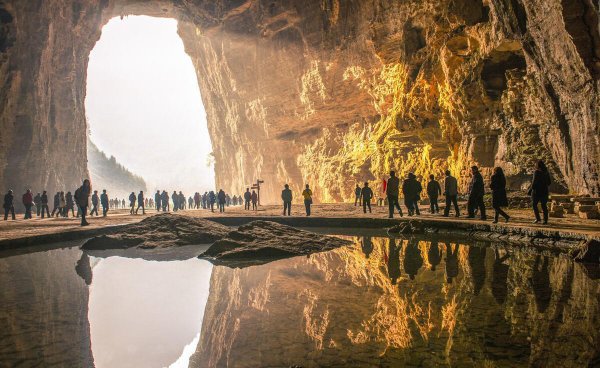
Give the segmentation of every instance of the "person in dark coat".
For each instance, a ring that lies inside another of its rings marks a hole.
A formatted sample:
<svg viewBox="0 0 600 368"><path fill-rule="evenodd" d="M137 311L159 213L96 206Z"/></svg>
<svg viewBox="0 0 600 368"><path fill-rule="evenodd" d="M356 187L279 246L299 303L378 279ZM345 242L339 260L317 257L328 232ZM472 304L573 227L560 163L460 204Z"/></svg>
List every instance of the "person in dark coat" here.
<svg viewBox="0 0 600 368"><path fill-rule="evenodd" d="M160 212L161 208L161 194L159 190L157 190L154 197L156 211L159 212Z"/></svg>
<svg viewBox="0 0 600 368"><path fill-rule="evenodd" d="M547 205L549 193L549 187L551 183L551 179L547 168L543 161L539 160L536 165L536 169L534 173L529 193L531 195L534 213L536 219L533 223L539 223L541 220L538 207L538 203L540 204L543 212L543 224L548 224L548 209Z"/></svg>
<svg viewBox="0 0 600 368"><path fill-rule="evenodd" d="M372 200L374 194L372 190L369 186L367 181L366 183L365 181L364 186L361 190L360 199L362 202L363 208L363 212L366 213L366 212L367 206L370 214L372 212L371 207L371 198Z"/></svg>
<svg viewBox="0 0 600 368"><path fill-rule="evenodd" d="M492 176L491 177L490 188L492 191L492 206L495 211L495 215L493 223L498 223L499 216L502 215L505 219L506 222L508 222L510 217L507 213L502 210L502 207L508 206L508 201L506 191L506 179L504 174L502 168L496 167Z"/></svg>
<svg viewBox="0 0 600 368"><path fill-rule="evenodd" d="M31 219L32 217L32 207L34 203L33 195L30 189L27 189L25 194L22 196L22 200L23 204L25 207L25 214L24 219Z"/></svg>
<svg viewBox="0 0 600 368"><path fill-rule="evenodd" d="M58 192L54 195L53 202L53 210L50 217L54 217L54 214L57 213L57 217L59 216L61 211L60 206L60 192Z"/></svg>
<svg viewBox="0 0 600 368"><path fill-rule="evenodd" d="M102 194L100 196L100 202L102 206L103 212L103 217L106 217L109 209L109 200L106 189L104 189Z"/></svg>
<svg viewBox="0 0 600 368"><path fill-rule="evenodd" d="M283 203L284 206L283 211L283 215L285 216L287 210L287 215L290 216L291 214L291 208L293 197L292 192L289 188L289 184L285 184L281 196Z"/></svg>
<svg viewBox="0 0 600 368"><path fill-rule="evenodd" d="M216 196L214 192L215 191L210 191L208 195L208 198L209 206L211 210L211 212L214 212L214 205L216 202Z"/></svg>
<svg viewBox="0 0 600 368"><path fill-rule="evenodd" d="M411 280L414 280L419 270L423 264L423 260L420 248L418 246L418 240L414 239L409 239L405 250L404 267L406 272Z"/></svg>
<svg viewBox="0 0 600 368"><path fill-rule="evenodd" d="M446 257L444 258L445 266L446 280L448 284L452 283L454 278L458 276L459 270L459 262L458 258L459 248L460 244L456 243L453 250L452 244L446 244Z"/></svg>
<svg viewBox="0 0 600 368"><path fill-rule="evenodd" d="M396 177L395 171L390 171L390 177L386 183L385 188L386 195L387 195L389 211L389 218L393 218L394 208L396 208L399 212L400 217L403 217L403 213L401 207L399 206L398 199L400 185L400 181L398 177Z"/></svg>
<svg viewBox="0 0 600 368"><path fill-rule="evenodd" d="M469 187L469 194L467 206L468 208L468 218L475 218L475 209L478 208L480 212L481 220L485 220L487 219L485 210L485 206L483 198L485 193L483 177L479 171L477 166L472 166L472 178Z"/></svg>
<svg viewBox="0 0 600 368"><path fill-rule="evenodd" d="M221 189L220 189L217 195L218 201L219 212L225 212L226 196L225 192Z"/></svg>
<svg viewBox="0 0 600 368"><path fill-rule="evenodd" d="M458 183L456 178L452 176L450 171L447 169L445 173L446 177L444 183L445 187L444 191L445 201L445 208L443 216L448 218L451 205L454 205L455 213L455 217L460 217L460 212L457 199L458 197Z"/></svg>
<svg viewBox="0 0 600 368"><path fill-rule="evenodd" d="M429 248L428 253L428 261L431 266L431 271L435 271L436 270L436 266L440 264L441 263L442 255L442 251L439 246L438 242L434 242L432 241Z"/></svg>
<svg viewBox="0 0 600 368"><path fill-rule="evenodd" d="M358 205L361 205L361 189L358 184L356 184L355 193L355 204L354 204L356 207L358 202Z"/></svg>
<svg viewBox="0 0 600 368"><path fill-rule="evenodd" d="M250 190L248 187L245 193L244 192L245 210L250 210L251 196Z"/></svg>
<svg viewBox="0 0 600 368"><path fill-rule="evenodd" d="M49 199L46 191L43 191L43 192L41 196L41 217L44 218L44 215L47 214L47 217L51 217L50 215L48 203Z"/></svg>
<svg viewBox="0 0 600 368"><path fill-rule="evenodd" d="M92 189L91 183L87 178L83 182L82 186L75 191L75 199L79 208L81 209L81 226L85 226L89 225L86 219L87 210L88 206L89 199Z"/></svg>
<svg viewBox="0 0 600 368"><path fill-rule="evenodd" d="M98 190L94 191L92 197L91 196L92 202L92 209L90 213L90 217L91 216L95 213L97 217L98 215L98 211L99 199Z"/></svg>
<svg viewBox="0 0 600 368"><path fill-rule="evenodd" d="M40 216L41 206L41 194L39 193L37 193L33 200L34 204L36 208L36 213L38 218Z"/></svg>
<svg viewBox="0 0 600 368"><path fill-rule="evenodd" d="M251 194L252 209L256 211L258 210L258 196L256 192L256 191L253 190Z"/></svg>
<svg viewBox="0 0 600 368"><path fill-rule="evenodd" d="M409 173L407 179L403 182L402 189L404 196L404 200L406 208L407 206L409 216L412 216L413 214L420 215L420 212L418 206L418 202L420 199L420 194L422 190L422 186L413 173Z"/></svg>
<svg viewBox="0 0 600 368"><path fill-rule="evenodd" d="M430 201L430 211L433 215L433 213L439 213L438 196L442 194L441 187L438 181L436 181L434 175L429 176L430 179L427 185L427 194Z"/></svg>
<svg viewBox="0 0 600 368"><path fill-rule="evenodd" d="M74 218L75 216L74 208L75 204L75 203L73 199L73 196L70 191L66 193L65 198L66 203L65 214L64 212L65 217L69 217L68 216L69 211L71 211Z"/></svg>
<svg viewBox="0 0 600 368"><path fill-rule="evenodd" d="M142 214L145 215L145 200L143 191L140 191L137 197L138 203L138 205L135 211L136 216L141 206L142 210Z"/></svg>
<svg viewBox="0 0 600 368"><path fill-rule="evenodd" d="M8 219L9 211L12 215L12 220L16 220L14 208L14 197L13 192L14 191L10 190L5 194L4 198L3 207L5 211L4 219L5 221Z"/></svg>

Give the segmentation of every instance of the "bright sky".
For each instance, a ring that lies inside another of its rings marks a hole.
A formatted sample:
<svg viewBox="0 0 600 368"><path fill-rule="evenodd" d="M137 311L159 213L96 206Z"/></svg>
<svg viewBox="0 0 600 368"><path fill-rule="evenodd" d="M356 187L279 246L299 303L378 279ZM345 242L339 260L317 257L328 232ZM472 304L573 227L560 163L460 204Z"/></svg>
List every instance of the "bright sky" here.
<svg viewBox="0 0 600 368"><path fill-rule="evenodd" d="M86 112L93 142L109 156L113 155L129 170L145 179L151 192L157 189L182 190L188 195L214 188L214 168L207 166L207 156L212 150L207 128L206 118L192 61L185 52L183 43L177 33L177 21L173 19L131 16L123 19L114 18L102 29L102 36L90 54L87 82Z"/></svg>

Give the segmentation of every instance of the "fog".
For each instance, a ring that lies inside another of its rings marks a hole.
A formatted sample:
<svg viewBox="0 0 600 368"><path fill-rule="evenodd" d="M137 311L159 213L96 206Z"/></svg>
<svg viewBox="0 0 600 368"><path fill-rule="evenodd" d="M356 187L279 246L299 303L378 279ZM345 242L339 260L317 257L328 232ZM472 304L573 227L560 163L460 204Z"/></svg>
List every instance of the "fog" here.
<svg viewBox="0 0 600 368"><path fill-rule="evenodd" d="M191 60L184 50L183 43L177 33L177 21L173 19L133 16L113 19L102 29L102 35L90 55L87 79L86 113L92 141L108 156L112 155L129 170L145 179L148 189L182 190L187 194L214 188L214 168L207 166L208 156L212 150L207 128L206 115L202 102L194 68Z"/></svg>

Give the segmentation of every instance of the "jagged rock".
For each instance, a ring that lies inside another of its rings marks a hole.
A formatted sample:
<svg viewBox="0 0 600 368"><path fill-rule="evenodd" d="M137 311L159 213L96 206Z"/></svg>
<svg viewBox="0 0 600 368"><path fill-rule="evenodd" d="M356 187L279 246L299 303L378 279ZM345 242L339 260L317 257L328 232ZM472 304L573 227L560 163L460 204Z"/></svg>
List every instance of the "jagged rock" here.
<svg viewBox="0 0 600 368"><path fill-rule="evenodd" d="M109 235L104 235L92 238L82 245L82 249L89 250L124 249L134 247L141 249L152 249L199 244L209 244L227 235L230 229L223 225L218 224L212 221L167 213L154 216L145 219L140 222L126 226L117 232Z"/></svg>
<svg viewBox="0 0 600 368"><path fill-rule="evenodd" d="M407 222L403 222L388 229L387 232L389 235L406 234L422 234L425 232L425 228L422 222L414 220L411 220Z"/></svg>
<svg viewBox="0 0 600 368"><path fill-rule="evenodd" d="M573 251L572 256L575 261L585 263L600 263L600 241L593 239L591 239L586 242L579 248Z"/></svg>
<svg viewBox="0 0 600 368"><path fill-rule="evenodd" d="M242 267L267 263L274 260L301 255L305 255L328 250L351 244L349 241L334 237L322 235L267 221L256 221L241 226L236 230L231 232L224 238L217 241L204 253L200 257L210 259L213 263L236 267Z"/></svg>

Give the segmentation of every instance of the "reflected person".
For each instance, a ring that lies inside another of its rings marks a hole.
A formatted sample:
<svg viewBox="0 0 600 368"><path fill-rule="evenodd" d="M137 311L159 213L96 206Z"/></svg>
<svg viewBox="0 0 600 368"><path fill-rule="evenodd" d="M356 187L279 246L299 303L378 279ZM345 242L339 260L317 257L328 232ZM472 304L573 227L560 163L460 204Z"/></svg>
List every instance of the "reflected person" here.
<svg viewBox="0 0 600 368"><path fill-rule="evenodd" d="M435 271L437 266L441 263L442 255L442 250L440 249L437 241L432 241L429 248L428 253L428 260L431 266L431 271Z"/></svg>
<svg viewBox="0 0 600 368"><path fill-rule="evenodd" d="M454 249L452 248L452 244L446 244L446 256L444 260L445 262L446 280L448 284L452 283L454 278L458 276L459 268L458 264L458 260L459 244L455 244Z"/></svg>
<svg viewBox="0 0 600 368"><path fill-rule="evenodd" d="M388 238L388 252L389 256L388 263L388 275L390 278L392 285L396 285L397 281L401 274L400 265L400 254L401 250L402 242L398 245L396 244L396 240L392 238Z"/></svg>
<svg viewBox="0 0 600 368"><path fill-rule="evenodd" d="M414 280L419 270L423 264L423 260L420 248L419 247L419 241L415 239L409 239L409 240L405 249L404 267L405 271L409 276L411 280Z"/></svg>

